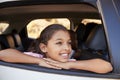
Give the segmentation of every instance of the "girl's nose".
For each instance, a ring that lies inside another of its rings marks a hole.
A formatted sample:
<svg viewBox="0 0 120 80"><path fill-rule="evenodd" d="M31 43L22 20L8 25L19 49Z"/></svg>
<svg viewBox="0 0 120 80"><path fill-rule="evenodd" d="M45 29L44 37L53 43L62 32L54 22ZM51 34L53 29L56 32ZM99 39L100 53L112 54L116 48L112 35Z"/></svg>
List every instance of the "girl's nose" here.
<svg viewBox="0 0 120 80"><path fill-rule="evenodd" d="M64 47L65 50L70 50L71 48L71 46L67 44L65 44Z"/></svg>

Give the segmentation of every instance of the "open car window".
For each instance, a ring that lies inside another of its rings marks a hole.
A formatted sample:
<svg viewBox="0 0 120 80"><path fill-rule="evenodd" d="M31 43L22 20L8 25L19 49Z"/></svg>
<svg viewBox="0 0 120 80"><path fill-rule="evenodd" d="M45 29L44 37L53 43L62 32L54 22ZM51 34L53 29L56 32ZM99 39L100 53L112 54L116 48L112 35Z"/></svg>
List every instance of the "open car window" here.
<svg viewBox="0 0 120 80"><path fill-rule="evenodd" d="M111 44L109 40L109 35L113 35L114 36L112 33L108 33L108 30L112 30L111 29L115 31L115 27L110 29L105 26L109 24L104 24L108 21L105 22L105 19L103 19L103 15L104 16L97 6L96 1L105 1L103 0L95 0L93 1L94 3L92 4L92 0L88 1L87 0L83 0L76 2L78 0L68 2L66 1L60 2L62 1L54 2L53 1L49 2L50 1L42 2L35 2L31 0L30 3L26 1L23 0L22 2L16 1L10 4L8 3L10 2L3 3L0 7L0 22L4 21L11 22L8 24L0 23L0 48L1 50L9 48L13 48L24 52L27 51L28 47L29 47L31 42L35 40L40 34L43 29L48 25L53 24L61 24L65 26L68 30L72 30L77 33L78 32L77 36L78 46L80 50L87 50L91 51L95 54L99 55L102 59L109 61L116 69L106 74L99 74L87 71L81 70L63 70L65 69L60 70L42 67L35 64L24 64L10 63L2 61L0 61L0 80L10 80L8 78L11 78L11 80L16 80L17 78L33 80L39 79L44 80L52 79L53 80L62 80L60 79L67 80L74 80L72 79L79 80L104 80L102 79L109 80L118 80L120 79L119 70L118 66L114 66L114 64L118 64L119 63L119 59L115 60L113 56L114 54L111 55L111 48L115 49L112 45L112 47L110 46ZM117 6L116 10L120 8L118 7ZM23 2L25 4L20 4ZM3 34L4 30L6 32ZM47 78L46 75L50 77ZM96 57L97 56L93 56L91 57ZM87 57L88 60L90 57ZM8 77L7 79L6 79L7 75ZM109 3L109 0L105 0L108 1ZM103 54L100 53L102 52Z"/></svg>

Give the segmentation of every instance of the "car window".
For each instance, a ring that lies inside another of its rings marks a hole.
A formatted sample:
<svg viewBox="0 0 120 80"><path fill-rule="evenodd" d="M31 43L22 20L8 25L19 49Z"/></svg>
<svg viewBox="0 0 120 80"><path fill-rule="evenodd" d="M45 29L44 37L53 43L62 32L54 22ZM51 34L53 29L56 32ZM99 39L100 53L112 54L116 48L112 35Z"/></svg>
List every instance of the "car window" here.
<svg viewBox="0 0 120 80"><path fill-rule="evenodd" d="M9 23L4 22L0 22L0 34L4 34L2 33L8 28L9 24Z"/></svg>
<svg viewBox="0 0 120 80"><path fill-rule="evenodd" d="M86 25L88 23L93 23L102 24L102 23L100 19L84 19L80 22Z"/></svg>
<svg viewBox="0 0 120 80"><path fill-rule="evenodd" d="M111 53L108 48L109 47L108 45L110 44L108 40L106 40L106 34L110 35L107 32L108 29L104 30L104 26L103 24L105 20L101 17L103 14L99 12L99 7L97 10L97 6L86 3L81 3L87 0L79 0L79 3L74 3L70 2L68 5L67 1L63 4L57 4L57 2L54 2L54 4L48 4L53 2L50 1L49 3L41 2L40 4L39 2L35 3L35 0L33 0L33 3L26 0L26 3L22 2L17 4L20 1L16 1L17 5L14 1L12 5L0 6L4 8L0 8L0 20L6 20L10 22L10 27L9 28L2 25L1 26L2 21L0 24L0 34L2 34L6 30L7 34L9 30L9 34L11 38L12 36L14 43L18 46L14 48L23 51L28 51L29 46L31 45L30 43L39 36L42 30L47 26L51 24L60 24L64 25L68 29L75 31L77 34L78 49L81 51L87 50L94 54L90 56L90 58L97 57L107 60L111 62L111 57L108 56L112 54ZM62 70L51 69L32 64L16 64L6 63L1 61L0 65L1 64L7 66L23 69L25 69L25 71L30 70L30 72L36 72L40 75L33 74L35 75L34 78L35 77L39 76L41 79L45 76L41 73L48 73L56 75L61 75L61 78L68 80L72 80L74 79L79 80L84 80L79 77L84 77L89 78L85 80L89 80L91 76L91 78L98 80L99 77L101 80L104 78L108 79L107 78L111 79L115 77L115 78L119 78L119 75L115 72L113 71L107 74L102 74L104 75L88 72L90 71L76 70L66 70L62 69ZM6 44L9 47L8 40L6 40L7 35L2 35L0 36L1 42L0 44L1 50L6 48ZM16 78L21 77L23 77L22 75L26 76L24 77L30 78L34 76L30 75L32 74L24 75L28 73L24 72L23 71L21 76L19 74L16 70L17 74L13 72L15 71L13 70L12 69L13 74L10 74L13 76L11 78L15 76ZM5 74L4 72L9 73L5 71L11 70L11 69L6 70L6 67L5 69L1 68L1 71ZM87 53L85 53L85 57L82 58L85 59L89 59L89 58L89 54L87 58ZM18 32L14 34L11 34L14 29ZM71 79L70 79L62 78L67 76L69 75ZM77 59L81 59L82 60L78 54L77 58L75 54L75 58ZM22 44L19 46L18 44L20 40ZM119 1L120 0L116 0L117 5ZM117 7L116 10L119 9L120 11L120 7ZM88 25L92 24L95 26L90 26ZM94 0L88 0L92 2ZM103 0L97 0L100 1L105 1ZM96 4L96 0L94 3ZM112 47L111 47L110 48L111 51ZM114 56L112 59L114 60ZM29 5L25 5L25 4L28 4ZM75 78L71 78L74 77L75 75ZM77 1L75 0L74 0L72 1ZM83 25L80 24L83 23ZM117 69L115 70L120 70L118 69ZM56 79L55 76L54 79ZM5 47L4 45L5 42Z"/></svg>
<svg viewBox="0 0 120 80"><path fill-rule="evenodd" d="M46 27L51 24L59 24L63 25L68 29L70 29L70 23L69 19L65 18L54 18L56 19L52 18L50 19L35 19L29 22L29 24L27 26L27 33L29 38L33 38L36 39L40 34L42 30Z"/></svg>

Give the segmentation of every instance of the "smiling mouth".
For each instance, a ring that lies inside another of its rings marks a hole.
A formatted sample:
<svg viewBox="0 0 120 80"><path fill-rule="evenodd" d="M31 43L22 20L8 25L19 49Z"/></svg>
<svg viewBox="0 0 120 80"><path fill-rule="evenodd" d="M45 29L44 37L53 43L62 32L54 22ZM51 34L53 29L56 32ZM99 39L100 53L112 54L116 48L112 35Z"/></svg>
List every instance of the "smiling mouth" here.
<svg viewBox="0 0 120 80"><path fill-rule="evenodd" d="M63 58L68 59L69 58L69 54L65 53L61 53L63 54L60 54Z"/></svg>

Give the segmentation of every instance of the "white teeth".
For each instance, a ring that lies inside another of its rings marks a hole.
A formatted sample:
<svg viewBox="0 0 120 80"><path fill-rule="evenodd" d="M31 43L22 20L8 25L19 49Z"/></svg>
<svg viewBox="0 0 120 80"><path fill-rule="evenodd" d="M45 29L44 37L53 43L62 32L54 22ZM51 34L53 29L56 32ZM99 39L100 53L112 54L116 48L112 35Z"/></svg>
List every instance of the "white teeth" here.
<svg viewBox="0 0 120 80"><path fill-rule="evenodd" d="M61 56L66 57L69 55L67 54L61 54Z"/></svg>

